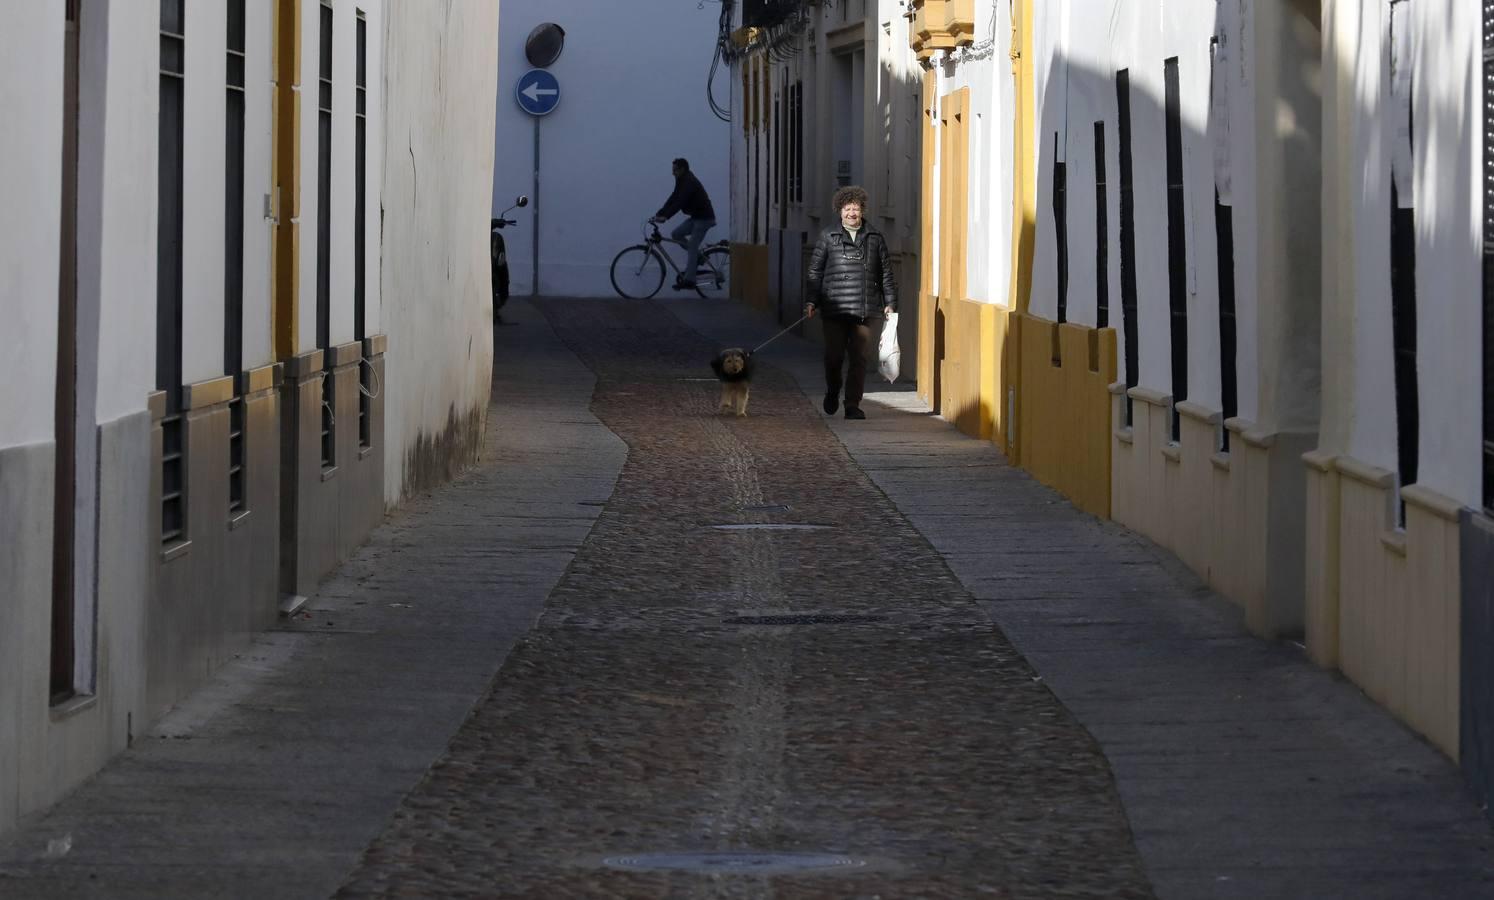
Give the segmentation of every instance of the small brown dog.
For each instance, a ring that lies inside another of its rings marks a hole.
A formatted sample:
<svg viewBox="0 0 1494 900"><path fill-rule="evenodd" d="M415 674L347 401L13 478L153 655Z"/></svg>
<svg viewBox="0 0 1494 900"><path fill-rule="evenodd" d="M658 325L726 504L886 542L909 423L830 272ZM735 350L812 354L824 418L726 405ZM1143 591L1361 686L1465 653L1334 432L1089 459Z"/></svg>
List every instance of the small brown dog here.
<svg viewBox="0 0 1494 900"><path fill-rule="evenodd" d="M730 348L721 351L712 361L711 365L713 370L722 383L722 391L719 412L723 414L734 412L739 418L746 415L750 387L749 383L752 369L751 353L741 348Z"/></svg>

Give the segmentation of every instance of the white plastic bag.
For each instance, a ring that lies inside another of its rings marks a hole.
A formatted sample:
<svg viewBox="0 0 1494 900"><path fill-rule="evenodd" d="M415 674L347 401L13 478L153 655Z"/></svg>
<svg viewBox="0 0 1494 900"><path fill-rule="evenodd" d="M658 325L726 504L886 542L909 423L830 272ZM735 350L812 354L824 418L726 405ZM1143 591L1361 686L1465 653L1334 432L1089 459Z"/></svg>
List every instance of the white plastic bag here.
<svg viewBox="0 0 1494 900"><path fill-rule="evenodd" d="M895 381L899 375L900 357L900 350L897 339L898 312L887 313L879 342L878 357L879 371L890 383Z"/></svg>

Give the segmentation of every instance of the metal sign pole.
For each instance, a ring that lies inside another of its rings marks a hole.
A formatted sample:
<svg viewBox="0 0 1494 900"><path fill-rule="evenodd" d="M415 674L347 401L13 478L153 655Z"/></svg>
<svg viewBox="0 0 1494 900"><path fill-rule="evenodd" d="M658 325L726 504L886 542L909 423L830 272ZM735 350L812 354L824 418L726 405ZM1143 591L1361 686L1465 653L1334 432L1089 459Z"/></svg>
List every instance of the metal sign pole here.
<svg viewBox="0 0 1494 900"><path fill-rule="evenodd" d="M540 224L540 123L542 116L532 116L533 126L533 171L532 200L533 210L532 274L531 297L539 297Z"/></svg>

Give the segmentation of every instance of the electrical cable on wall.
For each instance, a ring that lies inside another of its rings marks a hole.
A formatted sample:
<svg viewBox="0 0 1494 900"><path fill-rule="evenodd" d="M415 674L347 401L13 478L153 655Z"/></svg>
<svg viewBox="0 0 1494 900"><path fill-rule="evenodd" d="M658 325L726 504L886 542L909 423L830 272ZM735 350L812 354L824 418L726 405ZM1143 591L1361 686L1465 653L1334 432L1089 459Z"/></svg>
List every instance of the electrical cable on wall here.
<svg viewBox="0 0 1494 900"><path fill-rule="evenodd" d="M368 366L372 379L371 379L375 386L371 393L360 381L358 388L363 395L371 399L377 399L381 392L381 382L376 367L374 367L371 360L365 357L360 357L360 364Z"/></svg>
<svg viewBox="0 0 1494 900"><path fill-rule="evenodd" d="M708 102L714 114L723 122L731 122L731 112L729 106L723 106L717 100L714 93L715 79L724 55L731 42L731 23L734 0L721 0L722 9L718 22L718 34L707 82L707 94Z"/></svg>

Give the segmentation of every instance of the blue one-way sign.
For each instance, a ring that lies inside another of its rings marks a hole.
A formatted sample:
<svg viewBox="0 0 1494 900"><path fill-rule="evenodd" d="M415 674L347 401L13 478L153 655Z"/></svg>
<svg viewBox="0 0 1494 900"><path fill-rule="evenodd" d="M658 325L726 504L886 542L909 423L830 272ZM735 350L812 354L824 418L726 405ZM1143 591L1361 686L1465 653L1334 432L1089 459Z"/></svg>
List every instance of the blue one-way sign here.
<svg viewBox="0 0 1494 900"><path fill-rule="evenodd" d="M546 70L535 69L523 74L516 84L515 95L519 106L527 113L534 116L543 116L553 111L559 103L560 91L557 79Z"/></svg>

